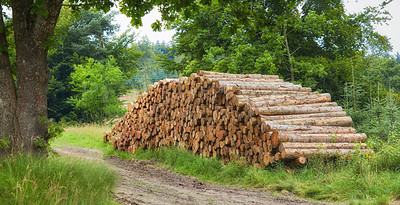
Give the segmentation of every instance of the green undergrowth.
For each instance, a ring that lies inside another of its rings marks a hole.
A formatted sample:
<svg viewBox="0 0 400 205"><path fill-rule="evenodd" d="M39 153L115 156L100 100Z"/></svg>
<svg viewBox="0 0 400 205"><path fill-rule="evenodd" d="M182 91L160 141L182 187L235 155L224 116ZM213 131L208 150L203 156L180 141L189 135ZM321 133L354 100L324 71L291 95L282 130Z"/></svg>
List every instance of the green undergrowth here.
<svg viewBox="0 0 400 205"><path fill-rule="evenodd" d="M134 158L142 160L156 159L160 160L160 165L182 174L194 176L201 180L217 184L231 185L249 188L259 188L270 191L286 193L288 192L307 199L354 204L387 204L392 201L400 199L400 140L390 142L374 141L370 142L370 146L377 149L375 153L366 155L355 155L351 159L347 158L333 160L321 158L311 158L305 166L288 170L284 163L277 163L272 166L261 169L252 167L240 159L224 165L219 159L201 157L181 148L173 147L145 150L140 149L133 155L123 152L113 150L112 145L102 142L102 128L91 125L86 128L98 131L81 131L86 127L76 128L68 128L64 136L56 140L54 144L73 145L101 149L105 155L117 155L125 159ZM394 139L399 138L395 135Z"/></svg>
<svg viewBox="0 0 400 205"><path fill-rule="evenodd" d="M7 158L0 159L0 204L97 204L113 204L111 192L115 184L116 176L113 170L103 163L56 156L35 156L24 154L16 154Z"/></svg>

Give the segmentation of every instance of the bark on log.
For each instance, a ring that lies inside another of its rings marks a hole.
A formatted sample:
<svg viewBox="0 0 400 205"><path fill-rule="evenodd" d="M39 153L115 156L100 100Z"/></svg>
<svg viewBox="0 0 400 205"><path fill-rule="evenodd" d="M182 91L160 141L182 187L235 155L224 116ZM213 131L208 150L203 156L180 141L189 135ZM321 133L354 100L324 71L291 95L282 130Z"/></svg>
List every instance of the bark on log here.
<svg viewBox="0 0 400 205"><path fill-rule="evenodd" d="M249 96L249 97L253 96L257 96L274 95L297 95L295 94L304 95L312 93L309 91L287 91L269 90L250 90L240 89L242 90L238 90L237 94L240 95L245 96ZM316 93L318 92L313 92Z"/></svg>
<svg viewBox="0 0 400 205"><path fill-rule="evenodd" d="M331 99L330 94L314 94L310 95L288 96L283 96L283 98L269 100L268 97L260 97L248 100L249 101L244 101L244 100L241 102L247 102L253 107L262 107L279 106L300 105L317 103L330 102Z"/></svg>
<svg viewBox="0 0 400 205"><path fill-rule="evenodd" d="M270 121L266 121L264 122L268 124L271 123L276 123L290 125L296 125L317 126L338 126L349 127L352 125L352 121L351 117L346 116L344 117L317 117L309 118L289 119Z"/></svg>
<svg viewBox="0 0 400 205"><path fill-rule="evenodd" d="M283 160L288 160L295 159L301 157L323 156L326 157L333 157L342 155L353 154L357 152L366 153L371 152L371 150L367 149L354 150L352 149L286 149L281 152L281 156Z"/></svg>
<svg viewBox="0 0 400 205"><path fill-rule="evenodd" d="M338 111L340 112L329 112L315 113L307 114L289 115L269 115L271 116L265 115L260 115L262 121L272 121L276 120L293 119L309 118L324 117L342 117L346 116L346 112L342 111Z"/></svg>
<svg viewBox="0 0 400 205"><path fill-rule="evenodd" d="M268 121L262 123L261 128L262 132L279 130L281 132L290 132L294 133L311 134L347 134L356 133L355 129L351 127L327 126L319 126L297 125L292 125L278 124L274 122Z"/></svg>
<svg viewBox="0 0 400 205"><path fill-rule="evenodd" d="M323 142L327 143L331 142L332 143L336 142L341 143L345 142L350 143L361 142L365 142L366 140L366 136L364 133L346 134L332 134L334 133L327 134L306 134L296 133L298 134L283 132L279 132L279 141L282 142L297 142L308 143L313 142L318 143L316 142L323 143Z"/></svg>
<svg viewBox="0 0 400 205"><path fill-rule="evenodd" d="M262 115L283 115L304 114L318 113L331 112L338 112L343 111L342 107L339 106L335 103L328 102L330 103L319 103L313 104L299 105L285 106L263 107L259 107L255 109L255 113Z"/></svg>
<svg viewBox="0 0 400 205"><path fill-rule="evenodd" d="M297 158L290 163L290 166L293 167L298 167L303 165L307 162L307 158L305 157L299 157Z"/></svg>
<svg viewBox="0 0 400 205"><path fill-rule="evenodd" d="M364 149L367 147L365 143L299 143L289 142L285 142L280 144L279 149L280 152L287 149L352 149L357 148Z"/></svg>

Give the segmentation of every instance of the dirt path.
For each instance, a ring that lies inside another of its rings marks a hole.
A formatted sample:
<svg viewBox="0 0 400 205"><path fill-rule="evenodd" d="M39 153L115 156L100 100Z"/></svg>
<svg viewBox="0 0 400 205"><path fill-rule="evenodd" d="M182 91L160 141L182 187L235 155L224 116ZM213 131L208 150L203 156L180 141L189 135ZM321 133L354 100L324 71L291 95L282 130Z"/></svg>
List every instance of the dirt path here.
<svg viewBox="0 0 400 205"><path fill-rule="evenodd" d="M116 201L122 204L211 204L283 204L287 205L308 204L322 204L320 203L307 201L288 196L273 197L271 193L255 190L238 189L213 185L201 182L192 177L179 174L154 166L156 160L140 161L134 159L128 160L124 160L116 156L109 157L103 160L101 151L86 148L76 147L59 147L54 149L61 154L95 160L104 161L114 167L121 177L114 194Z"/></svg>

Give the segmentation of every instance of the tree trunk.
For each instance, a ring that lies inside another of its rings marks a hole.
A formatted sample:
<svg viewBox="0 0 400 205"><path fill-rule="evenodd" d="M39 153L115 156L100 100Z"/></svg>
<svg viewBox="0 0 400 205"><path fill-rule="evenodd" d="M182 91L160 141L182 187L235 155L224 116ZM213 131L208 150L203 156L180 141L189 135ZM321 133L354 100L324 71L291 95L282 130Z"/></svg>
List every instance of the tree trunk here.
<svg viewBox="0 0 400 205"><path fill-rule="evenodd" d="M1 70L0 77L3 82L1 92L5 92L5 105L0 105L4 110L1 115L2 119L1 128L7 127L7 130L1 132L0 134L12 135L13 147L20 151L30 151L42 148L35 145L35 141L47 143L47 124L39 122L43 119L47 118L47 93L49 74L47 63L47 45L49 36L53 33L61 8L62 0L46 0L40 5L45 13L43 15L31 12L34 2L33 0L12 0L14 34L16 50L16 61L17 83L16 88L11 75L10 64L7 52L2 52L1 61ZM4 121L5 117L9 117L10 120ZM1 43L5 42L2 35Z"/></svg>
<svg viewBox="0 0 400 205"><path fill-rule="evenodd" d="M283 27L283 35L285 42L285 46L288 58L290 68L291 78L291 82L294 82L295 78L294 80L294 70L293 65L292 58L289 46L287 34L286 28L286 24L284 24Z"/></svg>
<svg viewBox="0 0 400 205"><path fill-rule="evenodd" d="M0 20L0 52L1 50L0 59L0 111L0 141L7 140L10 149L14 149L16 145L18 145L19 134L18 129L18 122L16 112L17 103L16 92L14 81L12 75L11 68L8 51L8 45L6 37L6 30L3 18L1 0L0 3L0 13L1 11ZM0 147L0 154L4 151L9 149L6 147Z"/></svg>

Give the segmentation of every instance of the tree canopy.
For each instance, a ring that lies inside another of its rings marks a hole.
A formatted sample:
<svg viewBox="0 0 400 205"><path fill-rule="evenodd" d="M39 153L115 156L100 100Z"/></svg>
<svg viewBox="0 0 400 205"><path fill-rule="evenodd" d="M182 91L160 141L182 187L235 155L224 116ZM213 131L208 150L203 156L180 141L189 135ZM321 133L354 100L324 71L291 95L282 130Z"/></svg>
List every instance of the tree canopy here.
<svg viewBox="0 0 400 205"><path fill-rule="evenodd" d="M235 73L247 73L278 74L288 80L332 93L334 97L341 96L342 92L336 88L351 81L352 68L361 69L362 65L359 59L371 52L371 47L375 48L375 52L386 53L391 49L388 39L374 31L373 24L383 23L390 18L387 13L378 8L367 7L364 11L358 14L346 14L342 0L328 1L308 1L293 0L289 1L245 1L237 5L232 3L227 6L223 3L213 1L211 5L203 5L191 16L182 15L172 26L177 30L175 37L174 50L179 60L172 61L162 60L166 69L179 71L187 75L200 69ZM237 13L247 12L245 18ZM360 62L359 66L353 66ZM238 9L242 7L244 11Z"/></svg>

